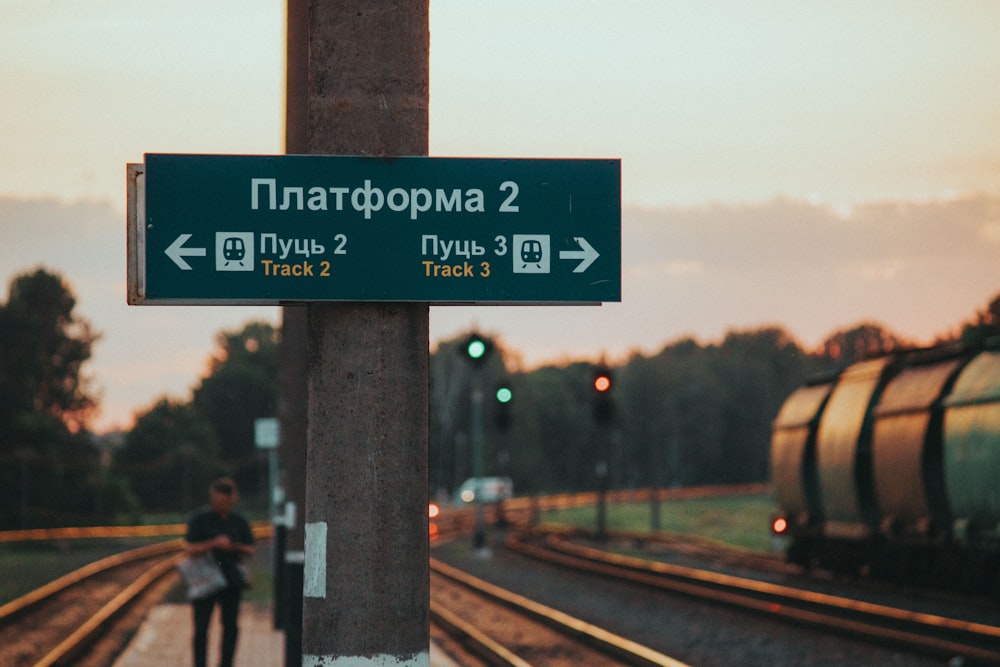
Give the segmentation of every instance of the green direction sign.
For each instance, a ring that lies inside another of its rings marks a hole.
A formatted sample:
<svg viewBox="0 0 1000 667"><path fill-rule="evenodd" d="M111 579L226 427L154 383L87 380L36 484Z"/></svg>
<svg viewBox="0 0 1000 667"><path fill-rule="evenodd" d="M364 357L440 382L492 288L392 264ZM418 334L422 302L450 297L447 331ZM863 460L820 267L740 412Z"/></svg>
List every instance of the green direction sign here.
<svg viewBox="0 0 1000 667"><path fill-rule="evenodd" d="M272 304L302 301L417 301L435 303L595 303L621 300L621 265L620 161L563 159L383 158L324 156L251 156L146 154L144 163L129 165L129 304Z"/></svg>

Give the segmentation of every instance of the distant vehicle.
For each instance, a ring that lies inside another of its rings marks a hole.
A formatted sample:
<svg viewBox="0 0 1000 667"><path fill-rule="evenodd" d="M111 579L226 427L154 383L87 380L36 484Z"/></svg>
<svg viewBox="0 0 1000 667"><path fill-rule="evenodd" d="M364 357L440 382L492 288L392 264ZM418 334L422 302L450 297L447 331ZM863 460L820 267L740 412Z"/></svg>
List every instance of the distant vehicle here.
<svg viewBox="0 0 1000 667"><path fill-rule="evenodd" d="M479 496L479 502L498 502L513 497L513 483L509 477L486 477L481 479L473 478L467 479L459 488L456 494L456 503L471 503L477 501L477 492Z"/></svg>

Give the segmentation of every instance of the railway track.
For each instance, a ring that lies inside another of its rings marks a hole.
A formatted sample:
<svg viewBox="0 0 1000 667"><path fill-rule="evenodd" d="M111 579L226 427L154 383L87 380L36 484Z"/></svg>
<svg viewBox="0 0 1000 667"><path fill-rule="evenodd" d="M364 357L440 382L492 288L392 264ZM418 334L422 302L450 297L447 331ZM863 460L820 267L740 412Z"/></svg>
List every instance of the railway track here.
<svg viewBox="0 0 1000 667"><path fill-rule="evenodd" d="M133 550L105 558L79 569L0 607L0 664L10 667L30 666L41 667L72 664L92 646L128 608L135 601L165 576L173 572L182 547L181 540L172 540Z"/></svg>
<svg viewBox="0 0 1000 667"><path fill-rule="evenodd" d="M130 601L173 570L180 546L180 540L173 540L131 554L135 561L130 565L116 562L119 557L104 560L80 570L0 608L0 665L17 667L21 665L102 664L98 662L87 663L77 656L88 654L88 644L104 633ZM578 648L553 648L558 645L551 637L537 644L536 653L526 658L517 653L525 648L515 639L514 659L490 657L483 664L557 664L551 654L562 652L572 655L577 651L594 651L595 638L583 640ZM568 496L543 499L543 503L524 501L510 503L507 520L521 521L535 514L539 505L548 508L565 504L586 504L587 497ZM652 658L624 657L619 649L617 657L586 657L573 659L574 664L654 664L677 665L683 664L661 655ZM483 633L483 628L462 628L461 624L448 621L449 609L433 596L431 614L438 626L451 625L459 635L470 636ZM471 525L472 512L458 512L453 516L440 519L441 538L463 532ZM435 587L447 585L451 591L468 586L459 586L436 569L433 574ZM494 614L452 613L452 618L475 618L477 626L482 626L481 619ZM584 622L569 620L570 634L579 639ZM525 627L523 620L510 620L507 627ZM603 634L598 628L589 628L595 637ZM265 537L265 530L254 528L258 537ZM558 618L557 612L541 614ZM52 539L47 533L36 539ZM511 603L505 601L502 606L508 610ZM490 517L491 523L503 514Z"/></svg>
<svg viewBox="0 0 1000 667"><path fill-rule="evenodd" d="M932 614L913 611L705 570L620 555L570 542L559 535L543 535L538 531L507 536L506 547L519 553L554 564L599 575L728 605L780 620L862 638L880 644L900 647L910 651L947 659L961 656L969 664L1000 665L1000 627Z"/></svg>
<svg viewBox="0 0 1000 667"><path fill-rule="evenodd" d="M586 665L594 667L636 666L649 667L685 667L682 663L646 647L476 578L448 565L431 559L431 587L432 595L430 613L432 622L487 664L514 667L528 667L535 664L553 667Z"/></svg>

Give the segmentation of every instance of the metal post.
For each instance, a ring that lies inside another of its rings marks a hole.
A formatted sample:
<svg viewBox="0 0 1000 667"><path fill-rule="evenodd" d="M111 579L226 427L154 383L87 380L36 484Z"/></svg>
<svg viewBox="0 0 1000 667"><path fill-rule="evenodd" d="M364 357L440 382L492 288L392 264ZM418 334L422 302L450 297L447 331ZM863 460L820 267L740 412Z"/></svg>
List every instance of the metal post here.
<svg viewBox="0 0 1000 667"><path fill-rule="evenodd" d="M318 303L307 305L309 381L302 653L304 665L346 664L421 667L429 666L429 580L427 460L428 416L428 305L424 303ZM308 153L351 155L426 155L428 135L429 32L427 3L378 0L308 0Z"/></svg>
<svg viewBox="0 0 1000 667"><path fill-rule="evenodd" d="M651 531L655 533L661 529L661 514L660 491L663 485L662 464L662 458L660 450L661 446L661 442L653 442L650 446L650 468L652 472L651 479L650 509L651 519Z"/></svg>
<svg viewBox="0 0 1000 667"><path fill-rule="evenodd" d="M286 611L285 602L287 577L286 576L287 530L283 517L272 516L273 536L272 547L273 551L272 576L273 613L272 618L273 628L277 630L284 630L286 622Z"/></svg>
<svg viewBox="0 0 1000 667"><path fill-rule="evenodd" d="M601 460L595 467L598 485L597 496L596 537L602 540L607 538L607 493L609 484L608 469L608 465L606 460Z"/></svg>
<svg viewBox="0 0 1000 667"><path fill-rule="evenodd" d="M473 464L473 474L476 481L475 485L474 512L474 524L473 547L482 550L485 546L485 522L483 500L484 484L483 409L484 398L481 379L481 370L475 369L475 386L471 395L471 420Z"/></svg>
<svg viewBox="0 0 1000 667"><path fill-rule="evenodd" d="M307 322L305 306L284 306L283 310L281 359L280 442L279 454L286 497L281 529L285 532L284 549L279 558L284 568L284 575L275 591L276 620L285 632L285 666L290 667L301 665L302 605L302 586L304 554L304 528L302 518L304 514L306 485L307 379Z"/></svg>
<svg viewBox="0 0 1000 667"><path fill-rule="evenodd" d="M285 513L282 528L285 533L284 547L280 556L283 569L280 586L275 589L276 621L285 632L284 664L288 667L299 667L302 663L302 589L304 558L304 530L302 518L305 512L306 479L307 387L307 315L305 305L284 305L282 309L280 429L281 439L279 452L286 495ZM305 0L287 0L286 35L286 95L285 152L290 154L305 153L308 147L308 8Z"/></svg>
<svg viewBox="0 0 1000 667"><path fill-rule="evenodd" d="M254 433L255 447L259 450L265 450L267 454L268 470L267 480L268 512L271 519L273 531L272 550L272 561L274 600L274 629L282 629L284 621L283 612L279 603L284 584L284 561L287 532L283 516L278 516L278 503L285 501L278 476L278 447L280 443L279 419L275 418L259 418L254 421Z"/></svg>

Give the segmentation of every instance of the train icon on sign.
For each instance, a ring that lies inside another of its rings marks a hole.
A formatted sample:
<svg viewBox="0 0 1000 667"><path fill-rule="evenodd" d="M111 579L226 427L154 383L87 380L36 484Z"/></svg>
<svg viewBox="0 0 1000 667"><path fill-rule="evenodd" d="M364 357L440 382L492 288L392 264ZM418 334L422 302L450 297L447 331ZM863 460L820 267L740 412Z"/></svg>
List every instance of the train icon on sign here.
<svg viewBox="0 0 1000 667"><path fill-rule="evenodd" d="M246 248L244 240L238 237L229 237L224 240L223 249L223 254L226 261L242 262L245 258L246 252Z"/></svg>
<svg viewBox="0 0 1000 667"><path fill-rule="evenodd" d="M539 240L531 239L523 242L521 249L521 254L522 262L526 264L540 264L543 257L542 245Z"/></svg>
<svg viewBox="0 0 1000 667"><path fill-rule="evenodd" d="M513 273L540 274L550 274L550 237L546 235L524 235L514 234L512 240L513 254Z"/></svg>
<svg viewBox="0 0 1000 667"><path fill-rule="evenodd" d="M253 232L216 232L216 271L253 271L254 263Z"/></svg>

